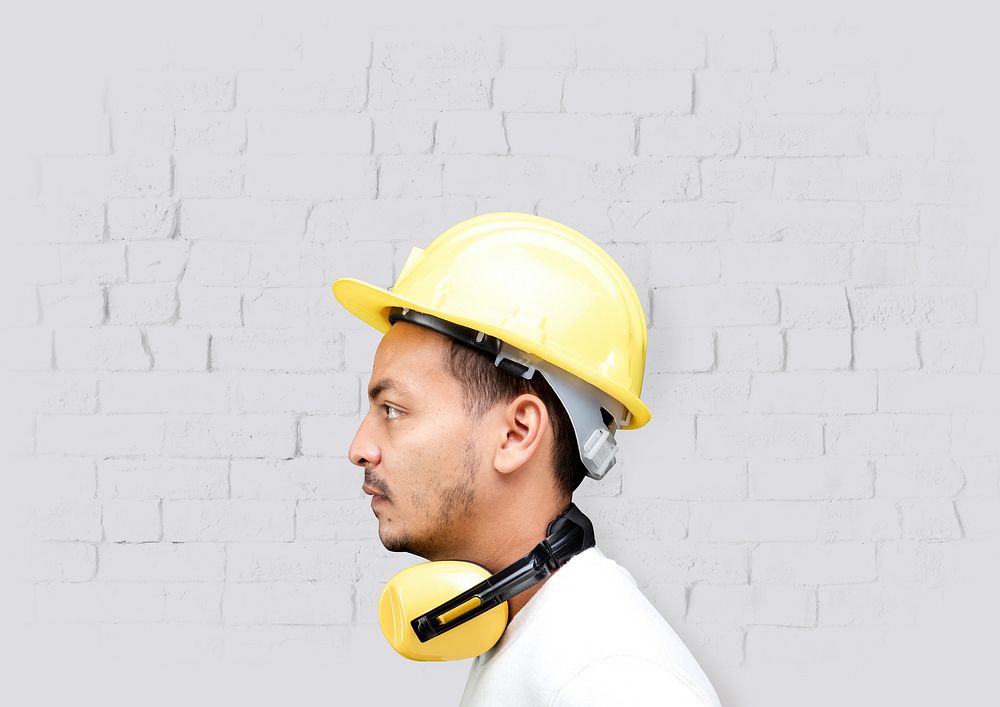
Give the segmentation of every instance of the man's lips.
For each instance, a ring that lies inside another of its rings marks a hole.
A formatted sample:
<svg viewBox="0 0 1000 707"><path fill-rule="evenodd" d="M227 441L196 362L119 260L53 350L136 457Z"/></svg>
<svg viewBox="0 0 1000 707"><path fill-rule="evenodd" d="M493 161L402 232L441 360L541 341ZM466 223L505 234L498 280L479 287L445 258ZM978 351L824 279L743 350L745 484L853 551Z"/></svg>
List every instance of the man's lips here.
<svg viewBox="0 0 1000 707"><path fill-rule="evenodd" d="M361 488L365 494L383 498L387 500L387 496L370 486L366 484Z"/></svg>

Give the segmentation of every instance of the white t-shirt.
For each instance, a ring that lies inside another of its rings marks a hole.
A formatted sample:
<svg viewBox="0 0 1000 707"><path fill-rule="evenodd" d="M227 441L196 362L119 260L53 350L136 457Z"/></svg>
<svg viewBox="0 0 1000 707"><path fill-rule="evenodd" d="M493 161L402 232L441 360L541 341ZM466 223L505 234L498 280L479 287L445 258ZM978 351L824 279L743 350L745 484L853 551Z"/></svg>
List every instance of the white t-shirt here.
<svg viewBox="0 0 1000 707"><path fill-rule="evenodd" d="M710 682L680 638L638 588L630 573L595 547L576 555L553 574L511 621L496 646L474 659L459 707L534 706L542 707L627 706L666 705L672 707L719 707L719 700Z"/></svg>

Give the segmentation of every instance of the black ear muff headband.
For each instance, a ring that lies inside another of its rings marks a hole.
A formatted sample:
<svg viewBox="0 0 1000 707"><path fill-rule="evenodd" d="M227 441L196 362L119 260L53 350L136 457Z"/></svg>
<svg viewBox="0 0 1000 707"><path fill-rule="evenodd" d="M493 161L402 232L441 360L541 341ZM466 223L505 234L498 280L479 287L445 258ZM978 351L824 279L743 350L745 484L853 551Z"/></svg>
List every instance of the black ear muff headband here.
<svg viewBox="0 0 1000 707"><path fill-rule="evenodd" d="M528 555L457 596L412 620L411 625L420 642L425 642L450 630L482 614L543 580L575 555L595 545L594 529L590 520L572 502L566 511L557 518L548 526L547 535ZM459 613L444 621L441 617L464 605L470 605L470 610Z"/></svg>

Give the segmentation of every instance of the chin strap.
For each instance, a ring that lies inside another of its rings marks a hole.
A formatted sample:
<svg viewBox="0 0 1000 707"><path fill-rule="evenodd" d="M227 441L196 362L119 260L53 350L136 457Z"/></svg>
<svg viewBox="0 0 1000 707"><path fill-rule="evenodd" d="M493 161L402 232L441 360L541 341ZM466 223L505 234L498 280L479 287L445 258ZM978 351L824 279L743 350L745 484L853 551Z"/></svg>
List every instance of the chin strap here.
<svg viewBox="0 0 1000 707"><path fill-rule="evenodd" d="M486 612L543 580L577 554L595 545L593 524L572 502L566 511L558 517L548 526L547 535L529 554L461 594L412 620L411 625L420 642L425 642L454 628Z"/></svg>

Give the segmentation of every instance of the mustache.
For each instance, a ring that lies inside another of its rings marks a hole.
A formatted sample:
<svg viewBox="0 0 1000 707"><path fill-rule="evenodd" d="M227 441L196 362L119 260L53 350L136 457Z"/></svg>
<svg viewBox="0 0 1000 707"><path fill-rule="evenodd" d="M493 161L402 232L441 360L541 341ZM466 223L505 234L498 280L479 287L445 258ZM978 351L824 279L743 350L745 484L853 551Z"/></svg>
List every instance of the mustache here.
<svg viewBox="0 0 1000 707"><path fill-rule="evenodd" d="M391 497L388 489L382 481L377 479L366 468L364 475L364 483L378 491L382 495L391 501Z"/></svg>

